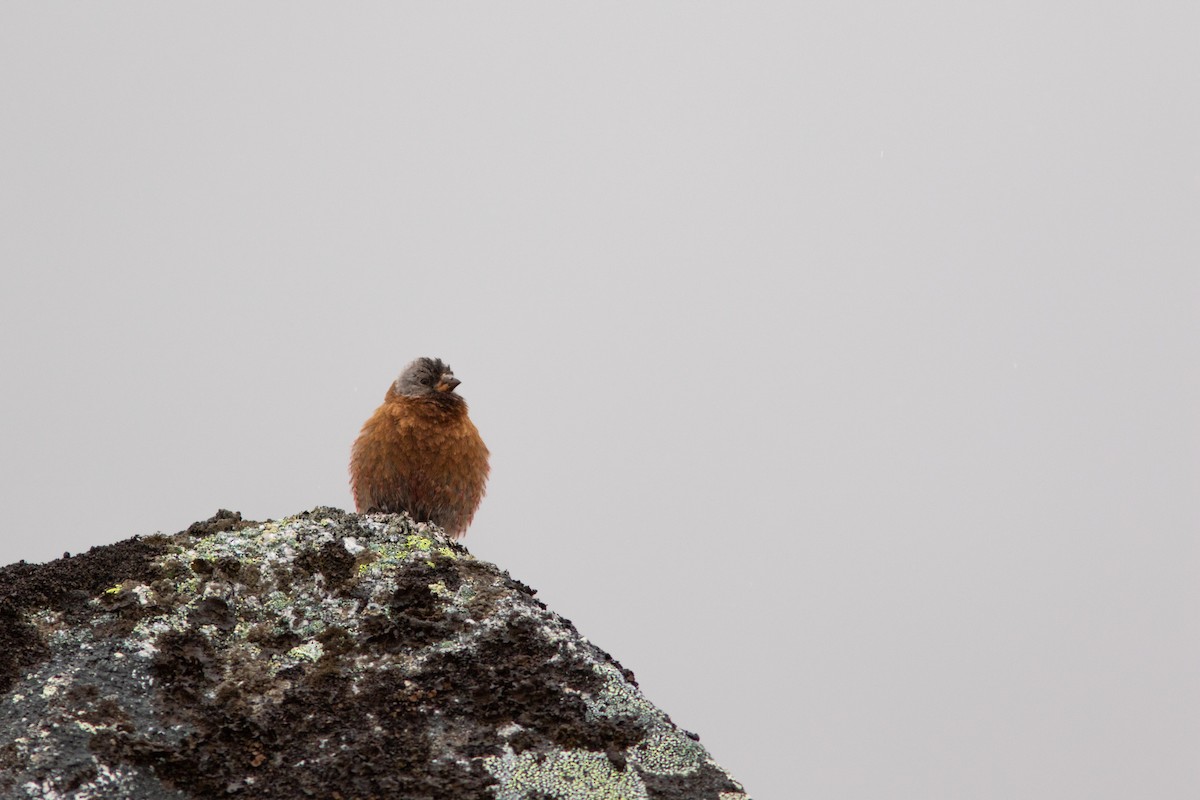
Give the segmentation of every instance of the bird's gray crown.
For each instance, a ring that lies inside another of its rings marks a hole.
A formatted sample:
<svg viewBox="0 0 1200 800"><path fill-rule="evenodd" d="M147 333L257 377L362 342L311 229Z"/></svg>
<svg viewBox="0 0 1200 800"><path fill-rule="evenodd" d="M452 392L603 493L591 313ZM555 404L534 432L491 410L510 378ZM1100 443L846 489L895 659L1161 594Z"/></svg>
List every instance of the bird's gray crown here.
<svg viewBox="0 0 1200 800"><path fill-rule="evenodd" d="M414 360L406 366L395 383L395 389L399 394L411 397L430 397L448 391L452 391L457 382L449 365L439 359L423 357ZM444 387L448 380L453 384L450 389L439 391L439 383Z"/></svg>

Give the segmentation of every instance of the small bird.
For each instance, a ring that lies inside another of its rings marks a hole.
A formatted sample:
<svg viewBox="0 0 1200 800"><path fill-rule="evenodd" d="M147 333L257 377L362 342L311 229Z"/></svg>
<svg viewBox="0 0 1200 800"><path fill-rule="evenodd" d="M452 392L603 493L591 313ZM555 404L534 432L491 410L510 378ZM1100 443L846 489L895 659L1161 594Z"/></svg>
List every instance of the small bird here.
<svg viewBox="0 0 1200 800"><path fill-rule="evenodd" d="M460 384L448 364L434 358L419 358L408 364L386 393L384 401L364 425L353 446L349 468L351 486L358 513L405 511L418 521L437 524L455 539L464 535L482 499L489 470L489 452L468 415L467 403L454 391Z"/></svg>

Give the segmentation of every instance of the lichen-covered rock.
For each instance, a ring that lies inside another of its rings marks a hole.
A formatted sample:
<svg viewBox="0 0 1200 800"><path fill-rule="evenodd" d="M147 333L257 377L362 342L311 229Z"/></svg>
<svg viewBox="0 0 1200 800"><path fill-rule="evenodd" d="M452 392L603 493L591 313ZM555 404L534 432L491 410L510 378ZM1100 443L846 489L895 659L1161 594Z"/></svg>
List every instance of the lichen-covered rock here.
<svg viewBox="0 0 1200 800"><path fill-rule="evenodd" d="M401 515L362 515L320 508L279 522L249 523L226 511L177 535L136 538L42 565L19 563L0 569L0 798L157 799L235 797L249 798L582 800L588 798L731 800L746 798L740 785L714 763L694 735L677 728L639 693L633 675L535 598L533 591L432 528Z"/></svg>

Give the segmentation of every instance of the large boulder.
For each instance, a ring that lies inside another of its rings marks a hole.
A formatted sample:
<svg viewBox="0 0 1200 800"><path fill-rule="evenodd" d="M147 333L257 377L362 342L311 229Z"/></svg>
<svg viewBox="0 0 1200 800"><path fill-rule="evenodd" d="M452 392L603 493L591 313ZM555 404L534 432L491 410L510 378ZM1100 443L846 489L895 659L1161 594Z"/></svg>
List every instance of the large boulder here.
<svg viewBox="0 0 1200 800"><path fill-rule="evenodd" d="M681 730L640 694L633 675L535 598L533 590L432 528L401 515L357 515L322 507L280 522L252 523L226 511L179 534L135 538L44 564L14 564L0 569L0 798L176 800L219 797L354 800L373 798L542 800L588 798L745 799L741 786L713 762L694 734Z"/></svg>

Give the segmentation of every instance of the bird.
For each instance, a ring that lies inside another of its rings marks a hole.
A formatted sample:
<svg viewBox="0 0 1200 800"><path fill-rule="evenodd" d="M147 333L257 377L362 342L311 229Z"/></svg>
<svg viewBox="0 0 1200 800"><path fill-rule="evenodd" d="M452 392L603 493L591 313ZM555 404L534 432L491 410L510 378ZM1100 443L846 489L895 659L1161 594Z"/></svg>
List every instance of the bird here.
<svg viewBox="0 0 1200 800"><path fill-rule="evenodd" d="M467 403L455 390L461 384L448 364L437 358L421 357L409 363L387 390L383 402L364 424L352 448L349 469L351 487L358 513L405 511L417 521L435 523L457 540L466 532L483 497L489 472L489 451L469 417Z"/></svg>

